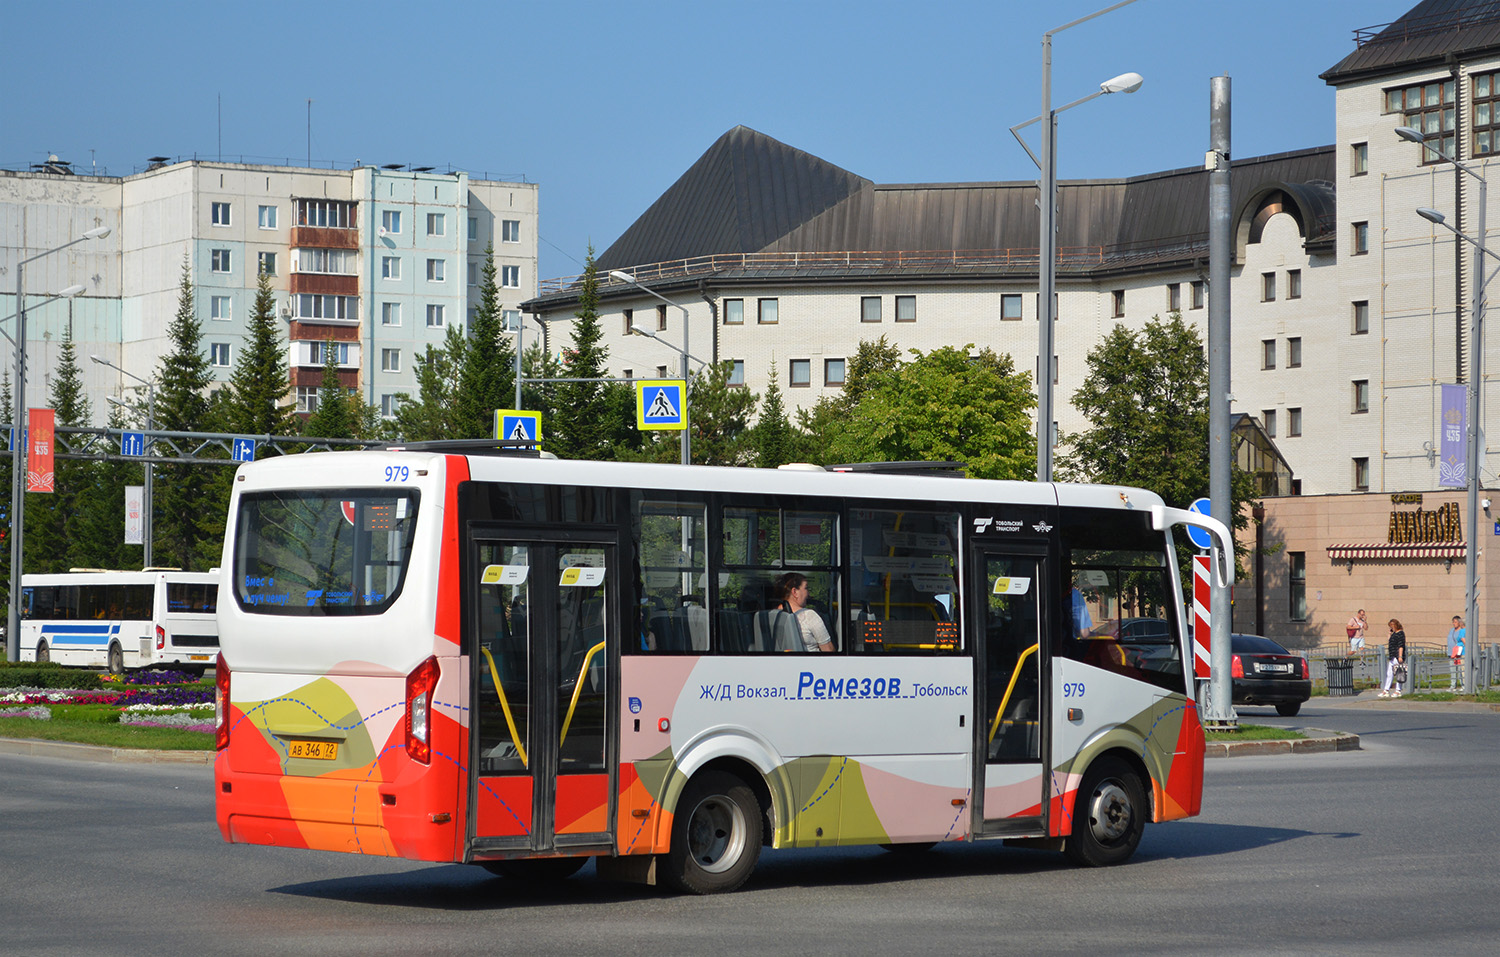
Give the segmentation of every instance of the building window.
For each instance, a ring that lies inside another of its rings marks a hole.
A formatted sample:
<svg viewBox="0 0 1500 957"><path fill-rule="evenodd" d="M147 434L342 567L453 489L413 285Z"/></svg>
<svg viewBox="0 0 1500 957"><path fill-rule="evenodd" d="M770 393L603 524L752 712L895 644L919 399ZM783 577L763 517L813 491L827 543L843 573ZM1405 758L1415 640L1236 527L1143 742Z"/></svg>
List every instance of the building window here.
<svg viewBox="0 0 1500 957"><path fill-rule="evenodd" d="M1353 413L1358 414L1368 413L1369 409L1369 385L1368 380L1353 380Z"/></svg>
<svg viewBox="0 0 1500 957"><path fill-rule="evenodd" d="M1201 280L1191 282L1191 309L1200 309L1204 308L1206 295L1206 282Z"/></svg>
<svg viewBox="0 0 1500 957"><path fill-rule="evenodd" d="M1368 457L1357 457L1352 460L1354 491L1368 491L1370 482Z"/></svg>
<svg viewBox="0 0 1500 957"><path fill-rule="evenodd" d="M860 301L860 322L877 323L882 322L882 298L878 296L863 296Z"/></svg>
<svg viewBox="0 0 1500 957"><path fill-rule="evenodd" d="M1287 368L1300 368L1302 364L1302 341L1301 337L1289 337L1287 341Z"/></svg>
<svg viewBox="0 0 1500 957"><path fill-rule="evenodd" d="M1472 113L1473 139L1473 155L1480 156L1500 152L1500 73L1486 73L1472 77L1473 99Z"/></svg>
<svg viewBox="0 0 1500 957"><path fill-rule="evenodd" d="M764 298L757 301L758 311L757 315L758 323L763 324L774 324L778 322L778 300L774 298Z"/></svg>
<svg viewBox="0 0 1500 957"><path fill-rule="evenodd" d="M469 241L477 241L479 229L479 222L477 217L470 216L467 221L468 225L468 232L467 237Z"/></svg>
<svg viewBox="0 0 1500 957"><path fill-rule="evenodd" d="M1448 156L1454 156L1455 104L1455 86L1451 79L1386 90L1385 114L1396 113L1403 115L1399 124L1423 132L1425 140ZM1420 148L1420 162L1425 165L1442 162L1430 149Z"/></svg>
<svg viewBox="0 0 1500 957"><path fill-rule="evenodd" d="M1368 147L1366 142L1351 144L1350 157L1350 176L1364 176L1368 171Z"/></svg>
<svg viewBox="0 0 1500 957"><path fill-rule="evenodd" d="M258 267L258 274L269 276L273 276L277 275L276 266L277 253L273 252L267 252L263 251L257 253Z"/></svg>
<svg viewBox="0 0 1500 957"><path fill-rule="evenodd" d="M258 205L258 228L263 229L276 229L278 220L278 207L274 205Z"/></svg>
<svg viewBox="0 0 1500 957"><path fill-rule="evenodd" d="M519 266L509 265L501 267L502 287L509 288L520 288Z"/></svg>
<svg viewBox="0 0 1500 957"><path fill-rule="evenodd" d="M1262 415L1264 431L1268 438L1276 438L1276 410L1263 410Z"/></svg>
<svg viewBox="0 0 1500 957"><path fill-rule="evenodd" d="M736 359L731 361L731 367L727 383L728 386L742 386L745 384L744 371L745 361Z"/></svg>
<svg viewBox="0 0 1500 957"><path fill-rule="evenodd" d="M655 374L657 379L664 379L667 375L667 365L657 365Z"/></svg>
<svg viewBox="0 0 1500 957"><path fill-rule="evenodd" d="M1177 283L1171 283L1166 286L1167 292L1167 308L1169 312L1176 312L1181 310L1181 284Z"/></svg>
<svg viewBox="0 0 1500 957"><path fill-rule="evenodd" d="M1289 618L1294 621L1307 621L1305 552L1288 552L1289 564L1288 576L1289 594Z"/></svg>
<svg viewBox="0 0 1500 957"><path fill-rule="evenodd" d="M810 359L791 359L789 366L789 377L788 381L790 387L810 387Z"/></svg>
<svg viewBox="0 0 1500 957"><path fill-rule="evenodd" d="M502 242L509 243L520 243L520 222L515 220L502 220Z"/></svg>
<svg viewBox="0 0 1500 957"><path fill-rule="evenodd" d="M401 210L397 209L388 209L380 214L380 228L382 232L397 234L401 233Z"/></svg>
<svg viewBox="0 0 1500 957"><path fill-rule="evenodd" d="M307 386L297 386L296 391L296 411L300 413L310 413L317 411L319 388Z"/></svg>
<svg viewBox="0 0 1500 957"><path fill-rule="evenodd" d="M381 369L385 372L400 372L400 349L387 349L383 348L381 351Z"/></svg>
<svg viewBox="0 0 1500 957"><path fill-rule="evenodd" d="M399 280L401 277L401 261L400 257L394 256L384 256L381 261L382 273L382 278L389 280Z"/></svg>
<svg viewBox="0 0 1500 957"><path fill-rule="evenodd" d="M428 236L441 236L445 235L445 214L441 213L428 213L426 219Z"/></svg>
<svg viewBox="0 0 1500 957"><path fill-rule="evenodd" d="M1262 340L1262 370L1274 370L1276 367L1276 339L1269 339L1267 340Z"/></svg>
<svg viewBox="0 0 1500 957"><path fill-rule="evenodd" d="M914 322L917 318L917 301L915 295L897 295L895 299L895 314L894 318L896 322Z"/></svg>
<svg viewBox="0 0 1500 957"><path fill-rule="evenodd" d="M227 368L231 365L231 347L229 343L210 343L210 350L211 366Z"/></svg>
<svg viewBox="0 0 1500 957"><path fill-rule="evenodd" d="M1302 433L1302 408L1288 408L1286 437L1300 437Z"/></svg>
<svg viewBox="0 0 1500 957"><path fill-rule="evenodd" d="M395 416L399 402L400 394L383 394L381 397L381 414L382 418L390 419Z"/></svg>
<svg viewBox="0 0 1500 957"><path fill-rule="evenodd" d="M1112 299L1111 314L1112 318L1122 318L1125 313L1125 290L1113 290L1111 294Z"/></svg>
<svg viewBox="0 0 1500 957"><path fill-rule="evenodd" d="M310 294L298 294L292 297L296 319L314 319L342 321L359 321L359 300L357 296L349 296Z"/></svg>
<svg viewBox="0 0 1500 957"><path fill-rule="evenodd" d="M1301 299L1301 270L1289 270L1287 274L1287 299Z"/></svg>
<svg viewBox="0 0 1500 957"><path fill-rule="evenodd" d="M341 275L355 275L358 267L358 252L354 250L323 248L301 248L293 250L293 265L296 272Z"/></svg>
<svg viewBox="0 0 1500 957"><path fill-rule="evenodd" d="M471 261L466 265L468 266L467 273L468 276L467 281L468 286L476 286L478 283L478 277L480 268L480 264L475 261Z"/></svg>
<svg viewBox="0 0 1500 957"><path fill-rule="evenodd" d="M633 309L627 309L622 310L623 330L623 334L628 336L632 334L633 324Z"/></svg>
<svg viewBox="0 0 1500 957"><path fill-rule="evenodd" d="M1273 272L1264 272L1260 274L1260 302L1276 302L1276 274Z"/></svg>
<svg viewBox="0 0 1500 957"><path fill-rule="evenodd" d="M1018 294L1001 294L1001 321L1019 321L1022 317L1022 296Z"/></svg>
<svg viewBox="0 0 1500 957"><path fill-rule="evenodd" d="M1363 255L1368 253L1368 222L1363 221L1352 223L1352 242L1354 255Z"/></svg>
<svg viewBox="0 0 1500 957"><path fill-rule="evenodd" d="M213 249L211 252L211 270L215 273L229 273L231 270L231 263L230 250L226 249Z"/></svg>
<svg viewBox="0 0 1500 957"><path fill-rule="evenodd" d="M667 327L667 308L665 304L661 304L656 306L656 328L658 332L666 331Z"/></svg>
<svg viewBox="0 0 1500 957"><path fill-rule="evenodd" d="M231 300L229 296L210 296L210 318L216 320L228 320L232 318L231 309Z"/></svg>
<svg viewBox="0 0 1500 957"><path fill-rule="evenodd" d="M428 304L426 307L426 326L430 328L439 328L444 326L444 306L440 304Z"/></svg>
<svg viewBox="0 0 1500 957"><path fill-rule="evenodd" d="M226 227L231 225L231 215L230 204L226 202L213 202L211 205L211 215L212 225Z"/></svg>
<svg viewBox="0 0 1500 957"><path fill-rule="evenodd" d="M445 260L441 259L426 259L426 266L427 280L430 282L441 282L445 281Z"/></svg>
<svg viewBox="0 0 1500 957"><path fill-rule="evenodd" d="M825 385L832 387L841 387L845 384L846 370L846 360L841 358L835 359L825 359Z"/></svg>
<svg viewBox="0 0 1500 957"><path fill-rule="evenodd" d="M296 203L297 226L339 228L354 228L356 224L355 203L346 201L299 199Z"/></svg>
<svg viewBox="0 0 1500 957"><path fill-rule="evenodd" d="M502 319L502 331L511 332L519 331L521 324L521 311L514 309L503 309L501 313Z"/></svg>
<svg viewBox="0 0 1500 957"><path fill-rule="evenodd" d="M1369 333L1369 301L1353 301L1352 306L1352 335L1364 335Z"/></svg>
<svg viewBox="0 0 1500 957"><path fill-rule="evenodd" d="M744 318L744 299L725 299L724 304L724 324L743 324Z"/></svg>
<svg viewBox="0 0 1500 957"><path fill-rule="evenodd" d="M401 304L398 302L383 302L382 305L381 317L382 325L387 326L401 326Z"/></svg>
<svg viewBox="0 0 1500 957"><path fill-rule="evenodd" d="M347 366L349 362L350 349L348 343L331 343L332 349L329 348L330 344L322 341L308 341L309 364L320 366L326 365L329 360L330 355L334 357L336 364L340 366Z"/></svg>

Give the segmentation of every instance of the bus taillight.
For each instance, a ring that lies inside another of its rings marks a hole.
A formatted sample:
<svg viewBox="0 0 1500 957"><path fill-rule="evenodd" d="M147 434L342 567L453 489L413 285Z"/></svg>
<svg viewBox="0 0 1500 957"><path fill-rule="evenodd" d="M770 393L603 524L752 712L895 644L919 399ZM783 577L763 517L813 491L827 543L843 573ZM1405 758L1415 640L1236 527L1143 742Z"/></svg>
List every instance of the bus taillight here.
<svg viewBox="0 0 1500 957"><path fill-rule="evenodd" d="M221 750L227 748L229 741L230 679L230 672L221 653L215 661L215 737L216 749Z"/></svg>
<svg viewBox="0 0 1500 957"><path fill-rule="evenodd" d="M406 683L406 750L410 757L423 763L429 763L431 756L431 704L439 676L439 666L435 657L430 657L408 675Z"/></svg>
<svg viewBox="0 0 1500 957"><path fill-rule="evenodd" d="M156 650L163 650L165 645L166 632L162 625L155 625L155 646Z"/></svg>

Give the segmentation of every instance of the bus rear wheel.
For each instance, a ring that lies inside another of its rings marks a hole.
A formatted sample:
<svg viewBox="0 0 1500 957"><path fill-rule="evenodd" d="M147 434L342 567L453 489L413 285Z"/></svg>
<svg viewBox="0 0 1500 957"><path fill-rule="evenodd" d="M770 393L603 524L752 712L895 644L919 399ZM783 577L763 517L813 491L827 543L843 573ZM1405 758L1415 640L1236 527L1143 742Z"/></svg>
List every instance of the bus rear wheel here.
<svg viewBox="0 0 1500 957"><path fill-rule="evenodd" d="M1085 775L1075 798L1072 833L1066 842L1064 852L1070 861L1081 866L1099 867L1123 863L1133 855L1144 832L1146 805L1143 788L1138 773L1118 757L1106 756L1094 762Z"/></svg>
<svg viewBox="0 0 1500 957"><path fill-rule="evenodd" d="M665 881L678 890L698 894L722 893L736 889L744 883L756 865L762 842L760 805L750 788L739 778L725 772L707 771L693 778L683 790L673 822L670 848L665 857Z"/></svg>
<svg viewBox="0 0 1500 957"><path fill-rule="evenodd" d="M46 642L43 641L38 644L36 651L36 661L39 663L45 663L50 662L50 650Z"/></svg>
<svg viewBox="0 0 1500 957"><path fill-rule="evenodd" d="M566 879L579 871L587 861L587 857L567 857L489 861L481 862L481 866L494 875L512 880L540 883L554 883Z"/></svg>
<svg viewBox="0 0 1500 957"><path fill-rule="evenodd" d="M123 653L121 646L117 643L112 643L109 648L107 662L108 672L113 675L117 675L122 674L124 670Z"/></svg>

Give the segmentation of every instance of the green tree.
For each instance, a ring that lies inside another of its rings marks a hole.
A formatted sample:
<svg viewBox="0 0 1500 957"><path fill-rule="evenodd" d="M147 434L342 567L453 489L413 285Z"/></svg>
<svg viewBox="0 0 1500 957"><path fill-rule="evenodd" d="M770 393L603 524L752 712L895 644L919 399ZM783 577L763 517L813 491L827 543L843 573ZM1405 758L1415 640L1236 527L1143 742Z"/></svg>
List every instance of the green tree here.
<svg viewBox="0 0 1500 957"><path fill-rule="evenodd" d="M800 444L794 427L788 420L778 383L774 364L771 369L767 391L761 402L760 412L753 430L753 439L756 466L764 468L774 468L793 461Z"/></svg>
<svg viewBox="0 0 1500 957"><path fill-rule="evenodd" d="M459 437L455 417L455 379L467 351L467 343L462 333L450 325L442 347L427 345L422 355L415 357L415 372L418 388L417 395L404 397L395 411L395 430L404 441L432 441Z"/></svg>
<svg viewBox="0 0 1500 957"><path fill-rule="evenodd" d="M621 384L598 381L563 382L556 390L551 429L547 431L545 446L561 457L579 459L605 459L615 457L619 446L633 442L634 416L626 423L624 411L631 404L621 393L629 394L629 390ZM578 306L572 326L572 348L564 355L561 377L585 380L600 380L608 375L608 350L604 343L598 312L598 280L593 249L589 246Z"/></svg>
<svg viewBox="0 0 1500 957"><path fill-rule="evenodd" d="M1000 479L1024 478L1035 470L1030 414L1035 405L1029 373L1017 373L1011 358L986 349L971 355L971 344L962 348L942 347L926 353L913 349L911 361L861 374L847 417L819 437L826 447L824 464L841 461L959 461L965 463L970 477Z"/></svg>
<svg viewBox="0 0 1500 957"><path fill-rule="evenodd" d="M351 395L340 379L337 342L330 338L325 344L325 358L318 396L318 407L303 424L302 435L325 438L354 438L360 422L360 408L364 405Z"/></svg>
<svg viewBox="0 0 1500 957"><path fill-rule="evenodd" d="M82 546L76 564L85 567L124 568L141 563L141 545L124 545L125 505L126 486L142 484L141 466L123 461L100 461L93 464L93 480L90 492L78 502L78 537ZM123 407L110 403L107 424L109 429L123 430L132 425L132 418Z"/></svg>
<svg viewBox="0 0 1500 957"><path fill-rule="evenodd" d="M26 519L27 571L60 572L80 563L86 550L80 540L78 505L92 492L94 463L58 457L54 459L54 493L36 495L28 499ZM90 425L88 402L83 386L70 324L64 331L60 347L58 364L52 373L48 399L56 426L83 427Z"/></svg>
<svg viewBox="0 0 1500 957"><path fill-rule="evenodd" d="M1119 324L1087 355L1088 374L1073 398L1074 407L1092 424L1090 428L1060 437L1059 476L1065 480L1128 485L1155 491L1169 506L1182 507L1209 493L1207 368L1202 342L1196 329L1174 312L1165 322L1156 316L1136 333ZM1235 468L1231 480L1232 513L1236 529L1248 522L1242 504L1254 499L1253 477ZM1178 555L1185 570L1192 550L1183 537Z"/></svg>
<svg viewBox="0 0 1500 957"><path fill-rule="evenodd" d="M480 299L470 326L466 349L457 371L457 384L454 400L455 438L482 438L494 435L494 410L509 407L513 401L514 371L514 352L509 335L503 328L493 244L487 247L480 288Z"/></svg>
<svg viewBox="0 0 1500 957"><path fill-rule="evenodd" d="M901 364L901 351L883 336L873 341L862 341L848 362L844 387L837 395L821 397L811 409L800 409L797 413L798 428L794 436L799 443L793 458L825 465L838 463L839 459L829 458L828 442L847 428L850 416L869 385L880 374L893 371Z"/></svg>
<svg viewBox="0 0 1500 957"><path fill-rule="evenodd" d="M244 342L231 375L227 408L230 430L253 435L288 435L297 433L293 425L294 412L285 403L289 390L286 347L279 329L269 277L263 274L258 279L257 291Z"/></svg>

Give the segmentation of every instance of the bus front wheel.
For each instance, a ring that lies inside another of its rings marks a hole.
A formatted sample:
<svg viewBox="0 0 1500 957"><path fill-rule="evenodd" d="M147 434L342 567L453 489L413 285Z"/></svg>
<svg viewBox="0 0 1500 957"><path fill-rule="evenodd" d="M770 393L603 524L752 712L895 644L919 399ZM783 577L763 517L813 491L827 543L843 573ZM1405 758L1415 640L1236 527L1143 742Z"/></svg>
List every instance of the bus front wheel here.
<svg viewBox="0 0 1500 957"><path fill-rule="evenodd" d="M698 894L720 893L734 890L743 884L755 867L762 843L760 806L751 789L736 776L720 771L707 771L693 778L683 790L673 822L670 849L665 856L666 869L665 880L677 890Z"/></svg>
<svg viewBox="0 0 1500 957"><path fill-rule="evenodd" d="M1143 834L1147 811L1143 788L1137 772L1118 757L1106 756L1092 763L1075 797L1072 834L1065 843L1064 853L1075 865L1097 867L1123 863L1133 855Z"/></svg>
<svg viewBox="0 0 1500 957"><path fill-rule="evenodd" d="M38 644L36 651L36 661L39 663L45 663L50 662L50 650L46 642L43 641Z"/></svg>
<svg viewBox="0 0 1500 957"><path fill-rule="evenodd" d="M113 675L117 675L122 674L124 670L123 653L121 646L117 643L112 643L109 648L107 662L108 672Z"/></svg>

